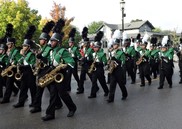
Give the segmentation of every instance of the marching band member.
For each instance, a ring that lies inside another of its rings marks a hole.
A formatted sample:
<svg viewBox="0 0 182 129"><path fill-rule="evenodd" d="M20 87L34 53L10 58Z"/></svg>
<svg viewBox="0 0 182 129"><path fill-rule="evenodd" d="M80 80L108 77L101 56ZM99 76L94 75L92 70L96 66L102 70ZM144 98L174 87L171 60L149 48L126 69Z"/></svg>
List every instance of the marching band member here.
<svg viewBox="0 0 182 129"><path fill-rule="evenodd" d="M57 98L57 96L60 96L64 103L65 103L69 110L67 117L73 117L76 110L76 106L73 102L72 98L71 97L67 91L67 80L68 78L67 73L67 69L69 69L69 67L74 67L75 63L73 59L67 50L59 46L62 42L62 35L60 34L65 22L64 20L60 19L56 24L53 31L54 32L50 40L51 42L51 46L53 50L51 54L51 62L53 70L54 70L61 64L67 64L67 67L58 71L58 73L63 73L61 74L65 77L64 78L61 83L54 81L48 85L50 86L50 102L48 107L46 111L46 115L43 117L42 118L43 121L47 121L50 120L55 119L55 109Z"/></svg>
<svg viewBox="0 0 182 129"><path fill-rule="evenodd" d="M34 43L31 39L36 29L35 26L29 26L29 28L26 35L25 36L24 42L23 42L21 51L20 52L21 56L22 54L22 58L18 61L17 68L17 74L15 74L15 78L18 80L21 80L20 92L18 101L19 102L14 105L13 104L14 108L16 108L23 107L26 100L28 96L27 93L28 93L28 89L30 89L31 99L31 104L28 106L32 107L35 98L36 90L36 80L34 75L33 74L32 67L34 66L36 59L35 55L31 50Z"/></svg>
<svg viewBox="0 0 182 129"><path fill-rule="evenodd" d="M168 36L164 36L162 42L161 50L160 59L161 59L160 64L160 74L159 85L158 89L163 89L164 83L165 77L169 85L169 88L172 88L172 78L174 65L173 62L174 49L173 48L169 48L169 41Z"/></svg>
<svg viewBox="0 0 182 129"><path fill-rule="evenodd" d="M34 75L38 76L37 77L37 79L43 75L50 67L50 54L52 50L52 49L48 44L48 42L50 38L49 33L54 26L56 24L52 21L51 21L47 23L45 23L47 24L43 27L41 35L40 34L39 39L40 47L41 47L39 51L36 55L36 63L34 71ZM35 98L33 104L33 108L29 111L32 113L36 113L41 111L42 96L45 88L38 86L37 87ZM59 109L63 106L61 100L59 96L57 98L57 104L55 108L58 109ZM49 86L47 86L47 87L49 91ZM44 66L41 66L42 65Z"/></svg>
<svg viewBox="0 0 182 129"><path fill-rule="evenodd" d="M95 38L97 39L95 39L96 43L95 41L93 48L94 52L93 55L93 59L94 61L90 67L89 71L88 72L92 74L92 85L90 97L89 95L88 98L96 98L96 93L98 89L97 81L98 79L104 91L104 96L108 96L109 90L106 84L106 82L104 72L104 67L107 63L107 60L106 55L101 48L101 43L100 41L103 35L103 32L99 31L101 32L98 32Z"/></svg>
<svg viewBox="0 0 182 129"><path fill-rule="evenodd" d="M0 72L5 68L8 62L8 57L6 53L6 46L4 44L0 44ZM4 97L3 96L3 86L5 86L6 78L1 76L0 74L0 98Z"/></svg>
<svg viewBox="0 0 182 129"><path fill-rule="evenodd" d="M148 81L148 85L151 85L150 71L149 73L150 69L149 61L150 55L150 51L146 48L148 43L147 44L148 36L149 35L145 34L142 40L142 43L141 43L139 48L138 48L140 55L140 57L136 63L138 66L139 64L139 70L141 82L141 85L139 86L144 87L145 85L145 77Z"/></svg>
<svg viewBox="0 0 182 129"><path fill-rule="evenodd" d="M157 78L157 70L159 66L159 49L156 49L157 42L157 38L156 37L152 37L151 39L150 46L150 64L151 76L153 73L153 77L154 79Z"/></svg>
<svg viewBox="0 0 182 129"><path fill-rule="evenodd" d="M136 63L136 52L134 46L130 46L131 42L131 41L130 39L126 39L124 42L125 51L126 61L126 69L129 75L130 76L132 81L131 80L131 84L134 84L136 80L136 65L135 67Z"/></svg>
<svg viewBox="0 0 182 129"><path fill-rule="evenodd" d="M125 64L125 55L123 51L119 50L119 48L120 40L118 39L117 38L113 44L113 49L111 57L111 60L110 65L111 63L114 65L110 66L112 65L109 66L114 68L111 68L114 70L110 71L110 84L109 95L109 99L106 101L109 103L114 102L115 91L116 89L116 84L118 83L119 86L122 92L122 100L125 100L126 99L128 95L127 90L125 86L125 82L126 82L124 73L125 74L126 74L124 70L123 71L123 67Z"/></svg>
<svg viewBox="0 0 182 129"><path fill-rule="evenodd" d="M82 33L82 37L84 41L83 47L84 55L80 60L80 63L82 67L81 68L80 78L79 87L77 93L77 94L81 94L84 93L84 83L86 74L88 75L91 81L92 81L92 74L88 73L88 69L89 69L93 61L93 50L94 49L90 48L90 42L88 37L87 39L88 28L86 27L84 27ZM97 85L97 87L97 92L99 89Z"/></svg>
<svg viewBox="0 0 182 129"><path fill-rule="evenodd" d="M78 86L79 86L79 82L80 80L78 74L78 61L81 57L81 55L79 51L79 48L75 45L75 41L74 36L75 38L76 29L74 28L70 31L69 35L70 37L68 42L69 44L69 48L68 50L75 62L75 64L74 68L69 69L71 70L69 75L71 76L69 78L71 79L67 82L69 83L68 86L68 91L71 91L71 81L72 73L76 81Z"/></svg>
<svg viewBox="0 0 182 129"><path fill-rule="evenodd" d="M15 87L14 83L15 81L18 86L20 82L15 79L14 74L15 72L16 74L16 69L14 68L12 69L13 73L12 75L8 75L6 79L6 88L4 96L1 102L1 104L8 103L9 103L12 92L12 90L15 94L15 96L18 92L20 90L16 87ZM15 38L7 38L7 42L6 44L8 48L7 53L8 57L8 61L6 69L7 68L17 64L19 59L21 58L21 56L18 49L15 46Z"/></svg>
<svg viewBox="0 0 182 129"><path fill-rule="evenodd" d="M182 84L182 38L180 38L180 39L179 52L178 50L177 54L179 61L178 63L180 75L180 79L179 84Z"/></svg>
<svg viewBox="0 0 182 129"><path fill-rule="evenodd" d="M111 54L113 50L113 45L109 45L111 46L108 48L108 60L107 65L109 69L109 63L111 60ZM107 80L107 84L110 84L110 73L108 71Z"/></svg>

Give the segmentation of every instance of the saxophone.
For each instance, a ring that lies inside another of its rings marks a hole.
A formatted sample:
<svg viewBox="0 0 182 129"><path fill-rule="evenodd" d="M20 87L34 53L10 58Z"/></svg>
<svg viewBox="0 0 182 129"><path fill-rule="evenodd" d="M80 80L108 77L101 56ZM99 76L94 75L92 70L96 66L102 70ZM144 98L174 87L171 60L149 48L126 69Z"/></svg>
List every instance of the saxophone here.
<svg viewBox="0 0 182 129"><path fill-rule="evenodd" d="M95 62L96 64L96 58L95 58L88 71L89 74L90 72L90 74L94 71L96 71Z"/></svg>
<svg viewBox="0 0 182 129"><path fill-rule="evenodd" d="M7 76L8 77L12 77L14 74L13 70L11 70L17 66L13 64L14 65L12 65L5 69L1 72L1 76L3 77Z"/></svg>
<svg viewBox="0 0 182 129"><path fill-rule="evenodd" d="M65 76L61 73L56 73L58 72L62 69L65 69L67 66L67 64L61 64L63 63L60 64L55 68L53 70L46 74L42 77L38 79L37 84L39 86L43 88L44 87L45 87L54 81L58 83L61 83L63 81L64 77Z"/></svg>
<svg viewBox="0 0 182 129"><path fill-rule="evenodd" d="M20 63L23 59L24 60L25 57L23 55L22 58L19 59L16 67L17 67L17 73L15 75L15 79L19 81L19 79L20 81L23 75L20 70Z"/></svg>
<svg viewBox="0 0 182 129"><path fill-rule="evenodd" d="M17 73L15 75L15 79L19 81L19 79L20 81L23 75L20 70L20 65L18 63L17 68Z"/></svg>
<svg viewBox="0 0 182 129"><path fill-rule="evenodd" d="M42 69L47 65L45 64L40 60L39 61L37 58L35 67L36 68L32 69L33 75L36 75L34 76L38 75L38 74L41 68Z"/></svg>
<svg viewBox="0 0 182 129"><path fill-rule="evenodd" d="M138 60L137 62L136 60L136 65L140 65L142 63L144 55L142 55Z"/></svg>
<svg viewBox="0 0 182 129"><path fill-rule="evenodd" d="M116 61L112 60L110 60L109 63L109 73L112 74L114 70L118 65L118 63Z"/></svg>
<svg viewBox="0 0 182 129"><path fill-rule="evenodd" d="M111 59L111 58L110 56L110 60L108 62L109 66L109 70L108 70L110 74L112 74L114 70L118 65L119 64L115 61ZM111 56L114 56L115 56L116 52L116 50L111 52Z"/></svg>

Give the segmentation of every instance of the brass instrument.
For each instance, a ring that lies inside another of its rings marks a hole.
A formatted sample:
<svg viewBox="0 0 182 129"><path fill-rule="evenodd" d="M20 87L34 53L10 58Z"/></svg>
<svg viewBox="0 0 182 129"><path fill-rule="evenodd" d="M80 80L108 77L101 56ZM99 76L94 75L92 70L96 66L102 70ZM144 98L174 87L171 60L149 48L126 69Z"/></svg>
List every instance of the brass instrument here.
<svg viewBox="0 0 182 129"><path fill-rule="evenodd" d="M142 56L137 60L139 61L136 61L136 65L140 65L142 63L144 55Z"/></svg>
<svg viewBox="0 0 182 129"><path fill-rule="evenodd" d="M36 68L32 69L33 75L36 75L34 76L38 75L38 74L41 68L42 69L47 65L45 64L41 61L41 60L36 58L36 62L35 67ZM41 46L38 44L34 44L33 49L32 49L36 55L36 57L38 53L41 53Z"/></svg>
<svg viewBox="0 0 182 129"><path fill-rule="evenodd" d="M110 74L113 73L114 69L118 66L118 63L116 61L112 60L110 60L109 63L109 72Z"/></svg>
<svg viewBox="0 0 182 129"><path fill-rule="evenodd" d="M89 74L90 72L90 74L94 71L96 71L95 62L96 64L96 57L95 59L91 65L88 71Z"/></svg>
<svg viewBox="0 0 182 129"><path fill-rule="evenodd" d="M20 81L23 75L20 71L20 65L18 63L17 68L17 73L15 75L15 79L19 81L19 79Z"/></svg>
<svg viewBox="0 0 182 129"><path fill-rule="evenodd" d="M37 61L34 69L32 69L33 73L33 75L36 75L34 76L38 75L38 74L41 68L42 69L47 65L45 64L41 61L39 61L41 60Z"/></svg>
<svg viewBox="0 0 182 129"><path fill-rule="evenodd" d="M1 72L1 76L3 77L7 76L8 77L12 77L14 74L13 70L11 70L17 66L13 64L14 65L12 65L5 69Z"/></svg>
<svg viewBox="0 0 182 129"><path fill-rule="evenodd" d="M44 77L39 78L37 82L37 85L43 88L44 87L45 87L54 81L58 83L61 83L63 80L64 79L64 75L61 73L56 73L62 69L65 69L67 66L67 64L59 64L56 68L51 71L43 76Z"/></svg>

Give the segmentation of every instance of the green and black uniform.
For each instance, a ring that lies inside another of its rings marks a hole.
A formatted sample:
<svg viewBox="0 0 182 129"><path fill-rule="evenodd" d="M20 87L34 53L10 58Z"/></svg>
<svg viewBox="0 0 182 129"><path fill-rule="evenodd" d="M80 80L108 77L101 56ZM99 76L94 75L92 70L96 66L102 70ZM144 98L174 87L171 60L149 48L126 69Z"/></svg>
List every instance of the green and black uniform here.
<svg viewBox="0 0 182 129"><path fill-rule="evenodd" d="M174 67L173 60L174 51L173 48L169 48L167 51L163 52L161 52L160 57L161 61L160 62L160 75L159 88L157 89L162 89L164 85L164 83L165 77L168 83L170 88L172 88L172 83L173 67Z"/></svg>
<svg viewBox="0 0 182 129"><path fill-rule="evenodd" d="M84 57L82 57L81 64L82 67L81 68L80 79L79 86L77 94L80 94L84 92L84 82L86 74L88 75L91 81L92 81L92 74L88 73L88 71L93 61L93 54L94 52L92 48L84 48ZM97 92L99 88L98 87L97 85Z"/></svg>
<svg viewBox="0 0 182 129"><path fill-rule="evenodd" d="M19 97L18 103L15 105L14 106L15 108L18 107L24 106L24 104L28 96L27 93L28 93L28 89L30 89L31 99L31 106L33 103L35 98L36 90L36 82L34 74L33 76L32 68L35 64L36 58L35 59L35 54L33 53L29 50L30 51L26 52L24 56L23 55L19 62L20 67L20 71L22 75L21 82L20 92Z"/></svg>
<svg viewBox="0 0 182 129"><path fill-rule="evenodd" d="M61 72L64 76L64 78L62 82L60 83L54 82L50 84L50 102L48 107L46 111L46 114L54 117L55 115L55 109L57 98L57 96L60 96L63 101L66 105L68 107L69 111L76 111L76 106L73 102L70 95L69 94L66 89L67 89L67 75L68 77L67 73L67 69L70 67L74 67L75 63L73 59L70 55L70 54L66 49L58 47L55 47L51 53L51 58L52 66L55 67L59 65L60 63L67 64L68 64L68 67L65 69L60 70L60 74Z"/></svg>
<svg viewBox="0 0 182 129"><path fill-rule="evenodd" d="M6 66L8 62L8 56L5 54L0 54L0 74L2 71ZM6 77L1 77L0 75L0 97L3 97L3 86L6 86Z"/></svg>
<svg viewBox="0 0 182 129"><path fill-rule="evenodd" d="M111 54L111 60L115 62L117 65L116 67L111 74L110 80L110 84L109 97L108 102L113 102L114 100L115 93L117 82L121 90L122 94L122 99L126 99L128 95L127 90L125 86L126 80L124 79L126 79L124 74L126 74L124 70L123 71L123 67L125 64L126 58L124 52L118 49L117 50L113 50Z"/></svg>
<svg viewBox="0 0 182 129"><path fill-rule="evenodd" d="M140 74L141 84L140 86L142 87L145 86L145 77L148 81L148 84L151 85L150 69L149 58L150 60L150 51L147 49L140 49L139 54L140 52L140 57L144 57L142 59L142 61L139 65L139 70Z"/></svg>
<svg viewBox="0 0 182 129"><path fill-rule="evenodd" d="M50 62L51 62L50 58L50 54L52 50L52 48L50 46L46 45L44 45L41 49L41 53L37 55L37 60L39 60L43 63L47 65L39 71L41 72L38 73L38 77L40 76L41 78L41 75L45 74L50 67ZM35 107L29 112L34 113L41 111L42 96L44 91L44 88L43 88L39 86L37 86L36 94L35 99L33 103L33 107ZM60 98L58 95L57 100L57 107L62 107L62 103ZM50 92L49 87L49 86L47 86L47 87ZM37 67L36 65L35 67Z"/></svg>
<svg viewBox="0 0 182 129"><path fill-rule="evenodd" d="M133 46L130 46L125 48L126 50L125 49L126 63L126 71L127 71L129 76L130 76L132 81L131 84L134 84L136 79L136 52L134 47Z"/></svg>
<svg viewBox="0 0 182 129"><path fill-rule="evenodd" d="M70 56L74 59L75 63L74 67L70 69L69 73L70 75L69 79L70 79L68 82L68 89L66 90L71 91L71 79L72 73L74 77L77 82L78 87L79 86L79 82L78 69L78 61L81 57L81 55L79 51L79 48L75 46L73 46L68 49L70 54L72 55Z"/></svg>
<svg viewBox="0 0 182 129"><path fill-rule="evenodd" d="M159 50L157 49L153 49L155 50L151 50L150 53L150 64L151 76L153 72L153 77L154 79L157 78L157 72L159 65Z"/></svg>
<svg viewBox="0 0 182 129"><path fill-rule="evenodd" d="M15 95L17 94L19 89L16 87L15 88L14 81L18 86L19 88L20 86L20 81L17 81L14 76L14 75L11 77L7 77L6 80L6 88L5 93L3 99L1 103L4 103L9 102L12 92L12 90L15 94ZM12 65L12 64L16 65L21 57L19 50L16 48L12 48L14 49L10 50L8 57L7 66L5 67L8 67ZM16 73L16 68L15 69L14 67L13 72Z"/></svg>
<svg viewBox="0 0 182 129"><path fill-rule="evenodd" d="M95 59L95 66L96 70L92 72L92 86L91 93L89 97L89 98L93 98L96 97L96 93L98 89L97 81L98 79L103 89L105 94L103 95L107 96L109 92L108 88L106 84L105 76L104 71L104 67L107 63L107 60L106 55L103 51L103 50L100 49L98 52L94 52L93 55L94 60L93 58L94 61Z"/></svg>

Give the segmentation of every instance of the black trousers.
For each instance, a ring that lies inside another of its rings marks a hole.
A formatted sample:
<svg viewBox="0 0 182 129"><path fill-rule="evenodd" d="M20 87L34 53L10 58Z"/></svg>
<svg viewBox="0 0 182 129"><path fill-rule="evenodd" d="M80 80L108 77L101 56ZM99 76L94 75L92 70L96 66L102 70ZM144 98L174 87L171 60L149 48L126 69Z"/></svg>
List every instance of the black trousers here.
<svg viewBox="0 0 182 129"><path fill-rule="evenodd" d="M5 77L1 77L0 75L0 97L3 97L3 88L6 84L6 80Z"/></svg>
<svg viewBox="0 0 182 129"><path fill-rule="evenodd" d="M37 88L35 98L33 103L33 107L37 108L41 108L42 100L42 96L45 88L44 88L37 86ZM62 104L61 100L59 96L57 96L56 104L57 102L56 106L62 106ZM50 88L49 87L51 86L47 86L48 91L50 92Z"/></svg>
<svg viewBox="0 0 182 129"><path fill-rule="evenodd" d="M180 81L182 81L182 60L179 60L178 66L179 66L180 77Z"/></svg>
<svg viewBox="0 0 182 129"><path fill-rule="evenodd" d="M78 74L78 67L77 62L74 58L75 62L75 64L74 68L72 68L68 69L68 73L67 74L69 75L68 80L68 87L67 91L71 91L71 83L72 75L73 75L77 83L77 84L79 88L79 82L80 80Z"/></svg>
<svg viewBox="0 0 182 129"><path fill-rule="evenodd" d="M36 79L32 72L32 69L29 67L25 68L22 70L23 77L22 75L20 90L19 98L18 103L23 104L24 104L26 100L28 98L28 94L27 96L28 89L30 89L31 99L31 103L33 104L35 98L36 92Z"/></svg>
<svg viewBox="0 0 182 129"><path fill-rule="evenodd" d="M67 91L67 86L65 85L69 83L66 83L67 79L66 80L66 76L64 73L65 77L63 81L64 82L58 83L54 82L50 84L50 100L49 105L46 111L46 114L49 115L55 115L55 110L56 102L59 95L63 101L66 105L68 107L69 111L73 111L76 110L76 106L73 101L71 97Z"/></svg>
<svg viewBox="0 0 182 129"><path fill-rule="evenodd" d="M172 78L173 72L173 68L169 68L171 69L161 69L160 72L160 78L159 83L160 87L163 87L164 85L165 77L167 81L170 86L172 86Z"/></svg>
<svg viewBox="0 0 182 129"><path fill-rule="evenodd" d="M87 65L82 66L80 75L79 88L78 90L80 91L84 91L84 84L86 73L88 75L91 81L92 81L92 74L88 73L88 69L90 68L90 65L89 65L85 64ZM98 89L98 84L97 87Z"/></svg>
<svg viewBox="0 0 182 129"><path fill-rule="evenodd" d="M145 78L150 82L151 82L150 71L150 66L148 62L143 63L143 62L139 65L139 69L141 81L142 86L143 85L145 85Z"/></svg>
<svg viewBox="0 0 182 129"><path fill-rule="evenodd" d="M136 65L135 67L136 64L134 59L130 59L126 61L126 70L130 76L133 83L134 81L135 83L136 77L136 67L135 69Z"/></svg>
<svg viewBox="0 0 182 129"><path fill-rule="evenodd" d="M111 76L110 81L109 97L110 100L114 100L115 93L116 87L117 83L118 84L121 90L122 94L123 97L127 97L128 95L127 88L126 90L125 83L125 79L124 75L125 76L124 74L127 74L122 70L124 69L120 66L116 67L118 68L115 68L113 72L110 76Z"/></svg>
<svg viewBox="0 0 182 129"><path fill-rule="evenodd" d="M10 77L6 77L6 89L4 95L3 100L5 100L9 101L11 96L12 92L17 93L19 90L18 86L19 87L20 87L20 83L22 82L16 80L14 76ZM16 83L18 87L17 87L13 84Z"/></svg>
<svg viewBox="0 0 182 129"><path fill-rule="evenodd" d="M159 66L159 62L154 61L156 60L151 60L150 62L150 66L151 76L153 73L153 77L156 78L157 76L157 71Z"/></svg>
<svg viewBox="0 0 182 129"><path fill-rule="evenodd" d="M109 90L106 84L106 78L105 80L104 70L102 66L100 67L96 67L96 71L93 71L92 76L92 82L91 95L96 96L96 93L98 89L97 80L99 80L99 82L105 93L108 93L109 91Z"/></svg>

